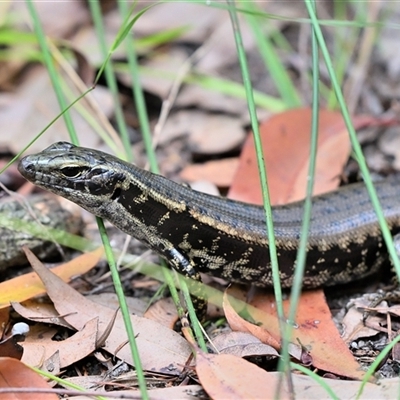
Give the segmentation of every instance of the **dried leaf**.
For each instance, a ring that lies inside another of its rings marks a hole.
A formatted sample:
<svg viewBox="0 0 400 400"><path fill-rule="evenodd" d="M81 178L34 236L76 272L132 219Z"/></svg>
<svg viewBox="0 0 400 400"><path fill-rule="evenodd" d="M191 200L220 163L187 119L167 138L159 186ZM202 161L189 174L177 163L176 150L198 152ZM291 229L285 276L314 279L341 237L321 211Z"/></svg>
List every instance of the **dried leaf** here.
<svg viewBox="0 0 400 400"><path fill-rule="evenodd" d="M305 197L310 153L311 109L293 109L273 116L260 126L260 130L272 204L285 204ZM320 110L319 119L319 134L314 194L320 194L334 189L338 186L343 168L348 159L351 148L349 138L341 114L333 111ZM262 204L261 188L254 146L253 137L250 135L243 148L240 159L240 164L229 192L229 197L231 198L258 204Z"/></svg>
<svg viewBox="0 0 400 400"><path fill-rule="evenodd" d="M98 321L96 317L90 321L79 331L67 339L60 341L53 340L55 332L46 325L38 324L32 327L30 334L23 345L24 349L24 354L21 360L29 365L40 367L47 360L51 359L57 351L59 354L59 367L64 368L82 359L95 351L96 347L98 331Z"/></svg>
<svg viewBox="0 0 400 400"><path fill-rule="evenodd" d="M335 374L355 379L362 379L364 373L341 337L333 321L329 308L326 303L325 296L322 290L304 292L301 297L297 306L296 318L291 340L292 344L299 344L307 350L312 359L312 365L322 370L331 372ZM256 308L249 308L249 311L253 318L261 328L267 330L278 342L280 339L280 332L277 328L277 323L271 324L270 319L276 317L276 304L273 294L256 295L250 304ZM283 304L286 316L288 312L290 304L289 300L285 300Z"/></svg>
<svg viewBox="0 0 400 400"><path fill-rule="evenodd" d="M0 283L0 308L8 307L12 301L17 302L21 302L25 300L45 293L45 287L35 272L33 272L9 280L4 282ZM84 254L67 263L58 266L52 269L53 273L58 276L66 282L70 281L72 277L85 273L95 266L101 258L103 251L102 249L98 249L92 252Z"/></svg>
<svg viewBox="0 0 400 400"><path fill-rule="evenodd" d="M173 329L178 318L176 307L173 302L171 298L163 298L156 302L151 305L143 316L151 320L157 321L159 323L171 329Z"/></svg>
<svg viewBox="0 0 400 400"><path fill-rule="evenodd" d="M196 371L204 389L214 400L223 399L265 399L274 398L277 381L277 376L269 373L255 365L241 358L234 356L225 354L217 355L198 352L196 359ZM289 397L286 389L282 389L279 398L284 399Z"/></svg>
<svg viewBox="0 0 400 400"><path fill-rule="evenodd" d="M183 169L180 174L181 179L188 182L199 181L203 180L214 183L217 187L229 187L233 180L235 172L238 166L238 158L225 158L227 159L209 161L202 164L192 164Z"/></svg>
<svg viewBox="0 0 400 400"><path fill-rule="evenodd" d="M143 368L149 370L176 375L180 373L191 353L187 342L177 333L153 321L133 315L131 315L131 321L134 328L137 343L141 357ZM93 302L84 297L43 266L40 262L35 262L33 267L44 283L48 294L58 311L70 325L79 331L83 328L86 323L97 316L99 320L99 332L104 332L113 316L114 310ZM118 313L116 320L103 348L133 366L131 352L127 343L127 337L122 316ZM31 252L29 259L35 257Z"/></svg>
<svg viewBox="0 0 400 400"><path fill-rule="evenodd" d="M35 398L39 398L45 400L58 400L58 395L51 393L41 393L35 392L35 389L46 389L51 390L51 388L47 382L39 375L21 362L13 358L3 357L5 358L0 358L0 388L4 389L11 388L32 388L31 392L26 393L6 392L0 394L0 400L7 400L11 399L20 400L29 400Z"/></svg>
<svg viewBox="0 0 400 400"><path fill-rule="evenodd" d="M23 352L23 347L19 344L17 339L14 335L10 335L10 336L0 341L0 357L10 357L19 360L22 358Z"/></svg>
<svg viewBox="0 0 400 400"><path fill-rule="evenodd" d="M279 357L278 352L274 348L263 343L257 338L250 333L238 332L221 333L214 338L212 342L214 347L218 350L219 353L226 354L231 354L239 357L260 356L268 356Z"/></svg>
<svg viewBox="0 0 400 400"><path fill-rule="evenodd" d="M223 306L226 317L231 328L235 331L245 332L250 333L261 340L261 342L266 344L276 349L280 349L280 338L276 339L275 336L270 334L269 330L263 328L255 324L251 323L240 317L230 304L226 295L227 291L224 294ZM266 313L264 323L274 332L279 331L279 327L277 318Z"/></svg>
<svg viewBox="0 0 400 400"><path fill-rule="evenodd" d="M371 327L366 326L363 320L363 312L359 310L355 307L351 307L347 312L343 319L342 324L343 330L342 339L345 343L349 344L353 341L361 337L370 337L375 336L378 332L377 330L371 329ZM381 317L372 316L367 319L371 322L367 325L374 325L378 326L379 322L381 322Z"/></svg>

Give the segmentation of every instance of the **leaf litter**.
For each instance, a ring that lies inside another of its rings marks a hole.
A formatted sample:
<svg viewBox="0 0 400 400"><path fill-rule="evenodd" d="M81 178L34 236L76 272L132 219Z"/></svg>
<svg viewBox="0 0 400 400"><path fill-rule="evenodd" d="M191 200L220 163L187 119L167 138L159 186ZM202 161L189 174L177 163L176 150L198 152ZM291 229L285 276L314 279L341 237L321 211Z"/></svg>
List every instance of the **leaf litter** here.
<svg viewBox="0 0 400 400"><path fill-rule="evenodd" d="M200 14L195 12L194 14L184 12L194 17L190 22L191 27L196 26L196 29L189 29L183 33L182 40L188 40L191 36L192 40L197 37L196 41L201 37L198 35L203 35L214 26L221 27L218 30L218 35L216 34L213 39L213 47L209 54L209 60L205 57L197 64L198 72L202 73L206 72L210 65L218 66L219 70L217 75L225 76L224 72L222 68L227 66L229 69L229 64L236 61L236 56L234 52L229 56L221 50L221 46L225 49L227 48L226 43L222 40L220 34L225 40L226 36L226 28L227 24L216 24L214 18L219 19L221 14L219 10L211 9L213 12L213 18L206 19L205 22L203 18L207 16L207 13L201 13L201 18L199 18ZM181 94L176 101L177 105L182 108L196 104L201 106L205 110L214 112L223 110L236 115L240 115L245 112L245 103L243 99L231 101L231 98L219 93L211 96L209 90L193 85L187 85L182 90ZM253 382L251 374L245 375L248 371L252 371L252 367L247 368L248 363L243 363L237 360L235 360L230 366L231 358L220 357L209 357L201 360L209 364L210 370L215 367L215 375L218 376L225 377L224 372L226 372L229 379L231 377L235 379L229 381L227 386L223 387L216 386L220 392L214 392L212 387L215 382L210 378L204 377L204 373L200 373L203 379L204 385L213 395L217 399L221 393L223 397L227 392L223 390L228 389L228 385L232 385L236 393L243 393L249 395L250 392L241 392L240 389L247 389L245 388L236 388L236 382L242 382L244 376L246 376L248 385L252 385ZM150 13L144 13L144 18L139 19L138 28L138 33L141 22L147 29L153 29L153 31L165 29L167 25L169 28L181 25L184 20L189 21L181 16L182 9L180 8L176 10L178 12L169 12L170 9L163 8L167 6L170 7L171 5L164 4L153 8ZM321 390L315 383L315 382L306 377L300 377L294 376L295 391L297 396L309 398L323 398L326 394L320 391ZM288 189L281 192L278 196L288 199L295 199L294 195L297 191L297 189L304 189L305 186L300 183L294 184L299 178L299 174L304 176L306 169L306 159L304 155L307 151L302 152L303 158L297 168L301 173L294 176L294 180L288 179L291 183ZM77 320L75 329L79 332L86 326L82 322L89 323L90 321L88 314L80 318L74 314L78 314L83 310L77 310L79 306L83 304L78 299L74 307L64 307L59 304L57 310L58 315L67 315L70 311L76 316L70 319ZM335 387L340 397L346 398L350 396L355 396L359 384L357 383L341 381L338 382L330 380L330 384ZM382 388L382 392L376 392L376 387L372 385L367 385L368 393L370 394L375 393L376 397L380 397L384 398L387 393L387 389L391 384L387 386L384 382L381 388ZM115 12L112 12L105 17L109 26L114 26L115 32L121 21L115 17ZM336 186L339 177L343 168L343 160L342 162L342 167L329 171L325 171L325 173L335 171L331 175L329 180L329 186L334 180ZM309 110L299 111L295 110L293 113L299 112L300 117L294 119L299 125L297 126L302 126L304 122L306 113L309 113ZM215 149L221 144L219 135L209 135L210 142L214 141L216 143L214 151L218 153ZM294 15L298 17L303 15L292 7L287 9L285 15ZM147 24L145 17L150 16L153 18L155 14L157 16L155 20L163 23L155 23ZM87 134L88 130L88 126L82 126L80 130L83 138L88 138ZM250 51L253 44L250 40L245 43L247 51ZM334 141L328 141L328 148L336 150ZM237 371L231 371L231 367L235 365L238 371L243 371L243 375L237 374ZM33 126L28 118L26 118L27 124L22 126L29 126L31 131ZM250 176L248 170L245 170L245 180L248 181ZM279 116L283 119L294 115L289 113ZM50 321L52 317L43 313L43 318L49 318L45 321ZM94 41L95 35L91 34L92 45L98 42ZM322 131L329 130L329 123L323 127ZM100 53L98 52L96 64L100 60L102 60ZM192 139L190 137L193 130L189 128L188 141ZM278 161L282 155L280 151L276 151ZM280 24L288 26L288 21L279 21ZM164 95L168 92L167 86L163 87ZM255 165L254 158L249 158L248 161ZM51 141L54 141L56 136L49 135ZM25 93L20 93L20 99L24 99ZM162 68L162 62L159 61L157 68ZM54 18L53 14L47 14L52 16L52 22L59 19ZM269 126L267 121L266 125L269 128L264 128L265 130L269 130L270 124ZM148 88L150 89L151 78L146 81L150 82ZM154 83L151 92L155 92ZM297 136L293 140L297 145ZM344 142L338 145L346 147ZM83 303L86 305L92 306L92 303ZM266 378L262 374L262 379L273 379L271 378ZM209 29L204 29L204 22ZM26 134L27 131L24 127L23 134ZM319 358L314 356L312 359L313 361ZM91 48L95 54L94 46L89 47ZM337 127L334 122L335 129L343 129ZM254 373L254 377L258 377L258 373ZM15 120L8 120L12 123L15 123ZM268 6L273 7L277 5L272 4ZM277 375L273 373L268 374L272 376ZM286 60L289 66L291 61ZM280 198L278 201L287 201ZM103 320L103 329L106 324ZM259 387L255 383L254 388ZM268 389L270 390L273 386L272 384ZM43 146L39 144L40 150ZM170 24L168 25L163 24L164 22ZM212 144L210 146L212 151L213 149ZM97 311L104 311L102 308ZM96 140L93 136L91 140ZM53 297L57 296L53 292ZM201 41L205 40L203 36ZM37 314L35 318L40 317ZM329 329L327 335L330 335ZM223 167L225 168L232 169L229 167ZM258 186L256 183L253 187ZM169 13L165 13L167 9ZM64 21L68 21L68 19L64 19ZM159 60L163 60L161 56ZM247 192L246 188L243 192ZM108 317L112 318L108 313ZM111 350L110 354L114 354ZM13 142L12 145L18 142ZM210 150L206 150L210 153ZM269 10L271 13L271 8ZM232 59L233 56L235 60ZM40 91L42 94L42 89ZM257 327L262 329L262 327Z"/></svg>
<svg viewBox="0 0 400 400"><path fill-rule="evenodd" d="M189 346L179 334L164 327L156 322L135 315L131 315L132 324L135 328L135 333L143 368L147 370L166 374L179 375L190 354ZM64 282L45 267L36 259L32 266L43 282L47 290L47 294L53 302L56 310L66 321L79 332L94 318L98 318L98 330L100 334L105 331L113 317L114 313L112 309L90 301ZM126 342L127 338L123 321L119 312L105 342L103 349L133 366L130 350Z"/></svg>

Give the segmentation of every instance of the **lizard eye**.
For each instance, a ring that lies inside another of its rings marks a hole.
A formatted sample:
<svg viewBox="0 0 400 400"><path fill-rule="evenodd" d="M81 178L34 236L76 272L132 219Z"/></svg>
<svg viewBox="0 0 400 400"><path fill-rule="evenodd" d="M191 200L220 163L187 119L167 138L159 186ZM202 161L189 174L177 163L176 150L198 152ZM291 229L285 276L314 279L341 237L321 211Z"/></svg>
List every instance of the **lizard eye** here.
<svg viewBox="0 0 400 400"><path fill-rule="evenodd" d="M70 178L75 178L82 174L82 168L80 167L75 166L73 167L65 167L61 169L61 172L65 177Z"/></svg>

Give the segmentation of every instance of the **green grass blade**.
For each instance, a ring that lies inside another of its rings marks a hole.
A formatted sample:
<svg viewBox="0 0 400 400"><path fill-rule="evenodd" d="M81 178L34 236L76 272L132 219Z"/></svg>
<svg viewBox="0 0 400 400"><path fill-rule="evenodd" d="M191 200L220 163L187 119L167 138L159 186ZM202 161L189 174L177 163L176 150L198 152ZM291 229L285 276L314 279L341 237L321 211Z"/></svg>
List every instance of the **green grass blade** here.
<svg viewBox="0 0 400 400"><path fill-rule="evenodd" d="M282 100L288 108L292 108L301 106L301 101L296 89L286 71L285 67L281 61L274 48L269 37L265 35L261 28L261 23L266 24L268 20L264 19L258 18L253 14L247 14L246 16L249 24L253 31L253 34L258 46L260 54L264 63L266 72L271 75L272 81L276 86ZM257 10L257 4L253 1L246 3L247 9L253 12Z"/></svg>
<svg viewBox="0 0 400 400"><path fill-rule="evenodd" d="M129 161L133 161L133 156L129 138L128 130L125 121L118 91L117 82L114 70L112 66L108 61L109 57L106 57L109 55L107 48L101 11L98 0L93 0L88 3L91 11L95 28L99 42L101 52L105 60L104 67L105 79L112 95L115 108L115 116L119 132L120 132L126 155L126 159Z"/></svg>
<svg viewBox="0 0 400 400"><path fill-rule="evenodd" d="M332 82L345 123L347 129L349 133L354 152L354 156L358 163L362 174L372 203L378 219L387 248L396 270L398 276L400 279L400 261L394 246L391 234L378 199L365 159L349 114L346 103L339 84L337 80L334 68L317 18L315 14L310 0L305 0L305 2L316 36Z"/></svg>
<svg viewBox="0 0 400 400"><path fill-rule="evenodd" d="M309 376L323 388L324 388L327 393L330 397L331 399L336 400L340 400L339 398L328 384L329 379L325 379L318 375L314 372L300 364L292 363L291 362L291 367L293 370L297 370L301 372L305 375Z"/></svg>
<svg viewBox="0 0 400 400"><path fill-rule="evenodd" d="M76 132L69 112L66 111L67 107L61 88L60 79L56 71L47 42L46 38L43 31L39 18L32 0L26 0L27 5L32 21L33 21L35 33L37 37L50 78L61 110L65 110L62 114L72 142L76 144L78 143Z"/></svg>
<svg viewBox="0 0 400 400"><path fill-rule="evenodd" d="M136 107L147 156L150 164L151 170L156 173L159 173L158 165L154 149L153 149L151 132L148 114L143 91L140 81L140 75L138 62L135 47L132 40L127 40L125 44L127 51L129 72L132 78L133 95ZM121 0L118 2L121 12L123 16L128 12L126 2ZM133 24L138 18L136 17L132 19L133 22L128 23L129 28L131 28ZM125 26L123 29L124 34L117 35L125 38L127 33ZM139 13L141 15L151 7L147 7Z"/></svg>
<svg viewBox="0 0 400 400"><path fill-rule="evenodd" d="M145 400L149 399L145 377L142 365L140 358L137 344L128 307L119 275L118 269L114 259L113 251L102 219L96 216L96 219L108 262L109 263L111 275L123 318L125 327L129 342L132 357L138 380L138 384L140 389L141 398Z"/></svg>
<svg viewBox="0 0 400 400"><path fill-rule="evenodd" d="M277 311L282 338L285 331L283 327L282 321L285 321L283 306L282 291L280 281L279 268L277 254L274 237L274 229L269 192L267 184L267 178L265 166L256 110L253 96L253 92L244 48L240 31L240 28L235 6L234 0L226 0L230 7L229 10L241 70L247 99L257 156L257 160L262 190L263 203L265 212L266 225L268 236L269 248L273 283L276 301ZM282 355L286 361L284 367L285 371L289 372L289 353L286 356ZM289 386L291 381L290 374L287 374Z"/></svg>
<svg viewBox="0 0 400 400"><path fill-rule="evenodd" d="M287 350L283 351L284 355L289 354L289 340L292 336L292 331L296 321L296 314L299 301L301 295L303 278L306 266L307 248L311 219L312 203L312 197L316 164L318 135L319 107L319 57L317 44L315 36L313 31L312 38L312 49L313 83L312 88L313 92L312 111L312 122L310 140L310 160L309 164L306 196L304 206L301 234L297 253L293 283L290 298L290 306L288 318L289 324L285 325L285 334L283 338L282 348L287 345Z"/></svg>

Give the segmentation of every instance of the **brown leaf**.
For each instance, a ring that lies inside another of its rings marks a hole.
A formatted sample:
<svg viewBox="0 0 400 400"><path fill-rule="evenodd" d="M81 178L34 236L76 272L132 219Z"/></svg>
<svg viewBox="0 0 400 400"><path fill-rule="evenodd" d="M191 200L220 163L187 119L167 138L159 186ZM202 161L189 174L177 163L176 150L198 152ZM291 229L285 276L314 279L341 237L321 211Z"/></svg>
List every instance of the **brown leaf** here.
<svg viewBox="0 0 400 400"><path fill-rule="evenodd" d="M238 118L221 114L203 113L197 110L196 112L197 116L195 125L192 121L191 128L191 133L189 137L189 143L193 153L211 155L225 153L233 150L239 147L242 143L245 137L245 133L242 127L242 121Z"/></svg>
<svg viewBox="0 0 400 400"><path fill-rule="evenodd" d="M51 393L35 393L35 389L46 389L51 390L51 388L47 382L39 375L21 362L13 358L3 357L5 358L0 358L0 388L4 389L11 388L31 388L32 390L27 393L0 393L0 400L7 400L11 399L20 400L30 400L34 398L39 398L45 400L58 400L58 395Z"/></svg>
<svg viewBox="0 0 400 400"><path fill-rule="evenodd" d="M272 205L283 204L304 198L306 192L308 168L310 153L311 109L292 109L273 116L260 126L260 133L263 144L263 149ZM315 177L314 194L319 194L335 189L339 183L343 167L348 159L351 148L349 139L340 112L320 110L319 119L319 132L316 173ZM229 192L229 197L231 198L258 204L262 204L262 198L257 163L252 135L250 135L243 148L240 160L240 164Z"/></svg>
<svg viewBox="0 0 400 400"><path fill-rule="evenodd" d="M23 347L19 344L18 343L15 337L15 336L12 335L0 341L0 357L10 357L19 360L22 358L23 352Z"/></svg>
<svg viewBox="0 0 400 400"><path fill-rule="evenodd" d="M280 349L280 338L276 339L275 335L270 334L269 330L263 328L247 321L238 315L231 305L226 295L228 292L227 290L224 294L223 306L225 315L230 326L234 331L237 331L250 333L261 340L264 343L276 349ZM278 332L279 328L278 321L276 317L269 314L265 314L264 319L265 325L269 327L273 332Z"/></svg>
<svg viewBox="0 0 400 400"><path fill-rule="evenodd" d="M59 113L55 94L46 69L41 65L32 65L28 74L24 74L24 80L20 82L17 91L7 97L7 104L2 104L0 111L0 126L7 126L7 135L0 135L0 145L10 150L13 154L17 154L21 149L21 144L27 142L27 132L39 132L43 126L43 121L48 121L49 115L55 115ZM63 140L68 140L68 133L62 122L58 120L49 127L46 134L33 141L29 149L30 152L39 152L56 141ZM98 136L93 127L78 112L71 112L71 117L76 128L81 134L80 141L82 146L89 147L95 147L98 143ZM111 115L114 106L111 93L97 86L95 93L96 104L107 115ZM99 113L88 106L83 101L82 105L91 116L101 121L104 116L99 117ZM119 144L118 137L114 141Z"/></svg>
<svg viewBox="0 0 400 400"><path fill-rule="evenodd" d="M255 365L241 358L227 354L215 355L198 352L196 359L196 371L203 387L212 399L216 400L221 399L265 399L274 398L278 377L269 373ZM288 398L288 394L285 388L281 391L279 398L282 399Z"/></svg>
<svg viewBox="0 0 400 400"><path fill-rule="evenodd" d="M24 349L24 354L21 360L29 365L40 367L42 363L51 358L57 352L59 355L60 368L64 368L82 359L93 352L96 348L97 337L98 333L98 323L97 319L92 319L79 331L70 337L62 341L54 341L53 338L55 332L47 326L40 324L34 326L23 345Z"/></svg>
<svg viewBox="0 0 400 400"><path fill-rule="evenodd" d="M48 302L43 301L43 299L34 299L23 302L23 304L14 302L11 302L11 306L13 307L14 311L26 319L31 321L51 324L68 328L73 330L73 327L65 321L63 317L56 311L53 304Z"/></svg>
<svg viewBox="0 0 400 400"><path fill-rule="evenodd" d="M41 23L45 30L47 35L49 35L54 38L70 37L71 34L76 34L77 27L84 23L89 17L89 12L86 6L78 2L63 2L59 4L52 2L40 2L36 8L36 12L38 13ZM13 6L13 12L18 15L27 17L27 8L23 6L23 4L16 2Z"/></svg>
<svg viewBox="0 0 400 400"><path fill-rule="evenodd" d="M278 357L279 355L274 348L263 343L257 338L250 333L240 332L229 332L220 334L214 338L212 342L214 347L218 350L219 353L226 354L231 354L239 357L260 356L271 356Z"/></svg>
<svg viewBox="0 0 400 400"><path fill-rule="evenodd" d="M374 336L379 332L371 327L373 326L379 326L381 322L382 318L374 315L368 316L368 326L364 323L363 316L363 311L359 309L361 305L365 307L370 304L370 300L367 299L368 295L355 300L352 305L348 310L346 314L343 319L342 324L343 329L342 340L348 344L353 341L361 337L369 337Z"/></svg>
<svg viewBox="0 0 400 400"><path fill-rule="evenodd" d="M304 292L301 297L298 304L294 329L292 331L291 343L300 345L307 350L312 359L312 365L320 369L334 373L334 374L356 379L362 379L364 373L341 337L333 321L329 308L326 303L325 296L322 290ZM271 325L271 318L276 317L276 304L273 294L256 295L250 304L256 308L249 308L249 311L255 321L262 326L258 328L267 330L274 339L280 342L280 332L277 323ZM287 316L290 304L289 300L285 300L283 306Z"/></svg>
<svg viewBox="0 0 400 400"><path fill-rule="evenodd" d="M33 272L9 280L4 282L0 283L0 308L8 307L12 301L17 302L21 302L25 300L45 293L45 288L35 272ZM88 271L96 265L102 256L103 251L102 249L98 249L92 252L84 254L67 263L58 266L52 269L53 273L57 275L63 280L68 282L71 278L84 273Z"/></svg>
<svg viewBox="0 0 400 400"><path fill-rule="evenodd" d="M310 147L311 109L296 109L273 116L260 127L272 204L284 204L304 197L306 189ZM323 292L304 292L299 305L296 318L296 327L293 331L291 342L296 353L301 344L299 356L304 361L304 357L316 367L341 375L360 379L362 375L356 362L345 344L341 339L338 332L331 319L331 314L325 302ZM342 169L349 156L350 142L340 113L321 110L319 118L319 132L316 175L314 190L314 194L332 190L337 186ZM274 342L280 344L280 332L276 317L276 305L273 297L257 296L251 304L264 311L251 316L263 326L258 326L247 323L233 313L226 313L229 320L235 328L250 332L265 342L275 346ZM252 136L250 137L243 150L238 171L230 191L230 197L254 203L262 203L258 172ZM287 312L288 302L285 306Z"/></svg>
<svg viewBox="0 0 400 400"><path fill-rule="evenodd" d="M398 378L394 379L382 379L379 381L379 385L371 383L366 383L360 397L357 396L362 382L357 381L353 381L333 379L327 379L320 377L325 386L329 387L338 399L353 399L358 398L366 400L369 399L395 399L398 395L399 382ZM305 399L312 400L332 398L327 392L323 385L311 377L298 374L292 374L292 378L295 396L296 399ZM278 372L271 372L270 375L277 376Z"/></svg>
<svg viewBox="0 0 400 400"><path fill-rule="evenodd" d="M163 298L151 305L145 313L144 317L157 322L171 329L173 329L178 318L176 307L173 302L171 298Z"/></svg>
<svg viewBox="0 0 400 400"><path fill-rule="evenodd" d="M153 321L133 315L131 315L131 321L135 332L136 340L144 369L171 374L179 374L190 354L190 349L186 341L178 334ZM54 303L55 307L68 323L78 330L82 329L87 322L97 317L100 334L105 331L114 314L112 309L90 301L66 284L38 261L34 261L35 256L31 253L28 257L31 261L33 267L44 283L49 296ZM133 362L127 339L124 322L119 312L104 348L108 351L133 366Z"/></svg>
<svg viewBox="0 0 400 400"><path fill-rule="evenodd" d="M115 293L101 292L103 293L89 295L85 297L96 303L98 303L115 310L119 308L120 306L118 302L118 299ZM130 313L137 315L142 316L147 308L148 304L146 300L135 297L126 297L128 308Z"/></svg>
<svg viewBox="0 0 400 400"><path fill-rule="evenodd" d="M189 165L182 170L180 174L181 179L188 182L199 181L203 180L214 183L217 186L226 188L231 186L235 172L237 169L239 160L236 158L225 158L227 159L209 161L202 164L195 164Z"/></svg>

